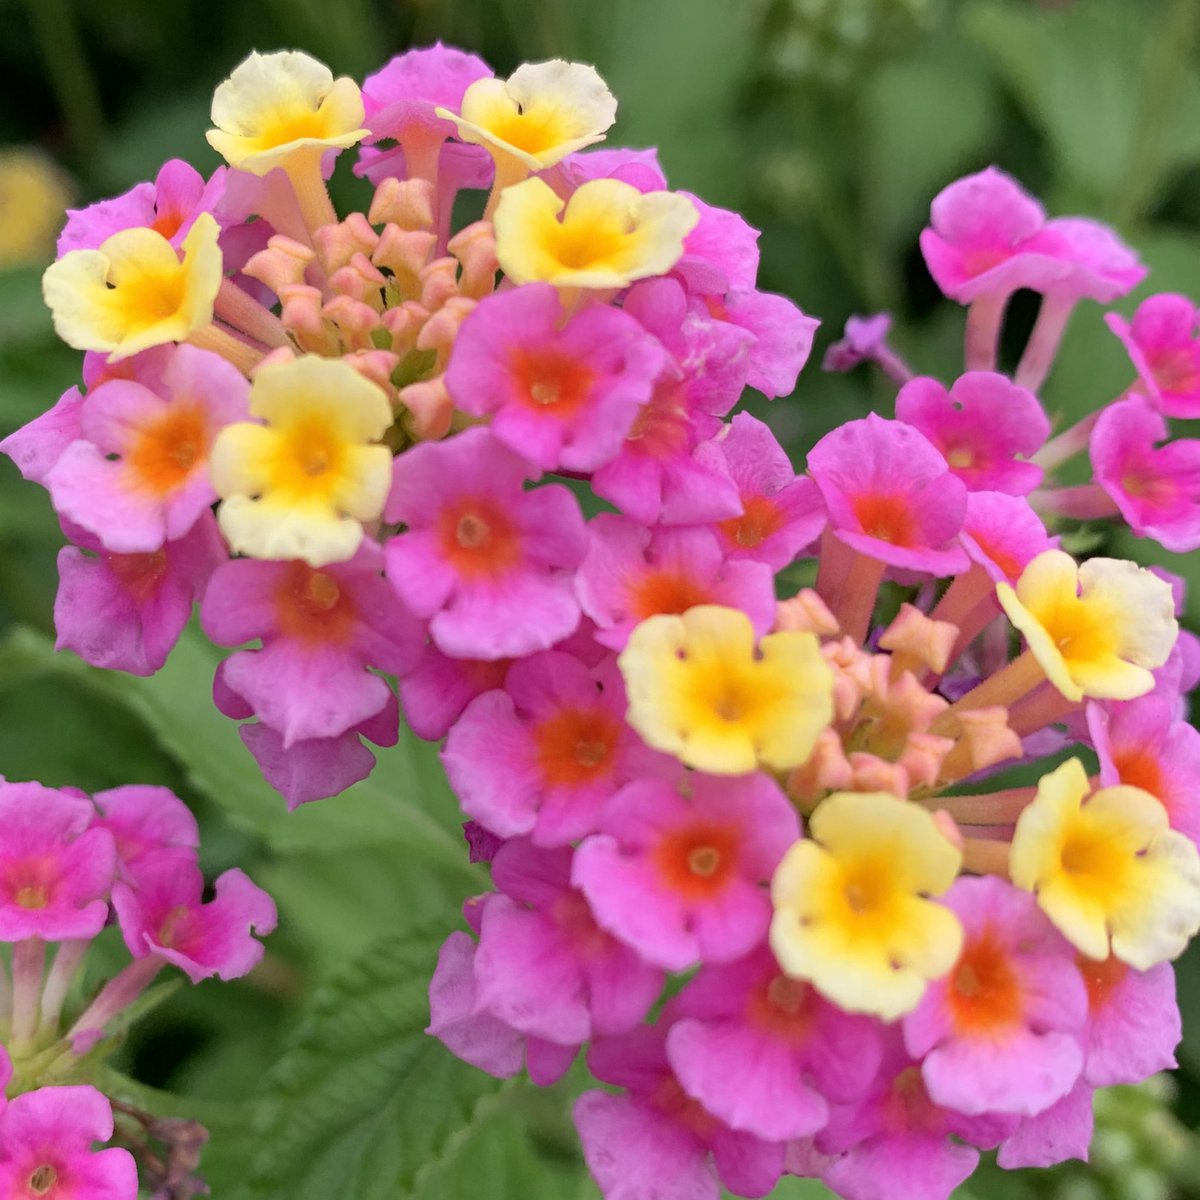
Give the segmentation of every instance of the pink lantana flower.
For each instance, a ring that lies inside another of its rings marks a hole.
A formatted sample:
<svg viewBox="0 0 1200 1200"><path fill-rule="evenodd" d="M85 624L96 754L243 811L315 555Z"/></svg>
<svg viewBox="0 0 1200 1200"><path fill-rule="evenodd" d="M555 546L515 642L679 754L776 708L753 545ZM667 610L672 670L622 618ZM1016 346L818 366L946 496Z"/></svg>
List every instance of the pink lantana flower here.
<svg viewBox="0 0 1200 1200"><path fill-rule="evenodd" d="M47 476L68 446L83 437L81 426L81 413L84 397L78 388L72 387L63 393L53 407L0 441L0 450L11 459L26 480L44 485Z"/></svg>
<svg viewBox="0 0 1200 1200"><path fill-rule="evenodd" d="M1176 439L1157 446L1169 437L1167 422L1142 396L1132 396L1105 409L1096 424L1090 440L1090 453L1096 481L1107 493L1137 536L1153 538L1173 552L1188 552L1200 546L1200 439Z"/></svg>
<svg viewBox="0 0 1200 1200"><path fill-rule="evenodd" d="M92 821L93 827L107 829L114 837L121 877L136 886L137 870L148 858L164 850L195 850L199 845L199 829L195 818L188 806L166 787L151 785L126 785L95 793L92 798L100 815Z"/></svg>
<svg viewBox="0 0 1200 1200"><path fill-rule="evenodd" d="M761 562L730 560L716 535L705 528L660 527L650 530L623 516L601 513L588 524L589 550L575 582L582 610L597 624L596 641L614 650L622 650L636 624L656 614L681 614L695 605L716 604L741 609L750 619L758 638L769 632L775 620L775 594L772 568Z"/></svg>
<svg viewBox="0 0 1200 1200"><path fill-rule="evenodd" d="M605 803L628 781L649 775L675 778L680 771L675 760L649 749L625 722L626 699L620 675L611 661L603 670L590 670L574 656L558 651L546 651L515 662L508 671L503 690L491 690L472 701L450 732L442 758L450 780L466 814L504 838L530 833L536 845L560 846L594 831Z"/></svg>
<svg viewBox="0 0 1200 1200"><path fill-rule="evenodd" d="M565 322L555 287L533 283L483 299L462 325L446 375L446 386L457 408L476 416L491 416L490 429L495 439L545 472L559 467L578 472L592 471L614 458L664 366L665 352L638 322L621 310L598 304L583 306Z"/></svg>
<svg viewBox="0 0 1200 1200"><path fill-rule="evenodd" d="M458 137L455 123L435 115L437 106L458 112L466 89L475 81L493 76L492 70L480 57L437 42L433 46L414 49L391 58L380 70L366 77L363 84L364 123L372 135L360 148L355 171L377 184L387 176L441 179L443 167L449 166L448 174L473 176L460 182L465 186L486 186L492 172L492 160L483 148L455 143L447 145L447 139ZM378 145L391 139L395 146Z"/></svg>
<svg viewBox="0 0 1200 1200"><path fill-rule="evenodd" d="M1175 994L1175 975L1171 963L1161 963L1146 972L1137 971L1113 956L1099 962L1078 954L1077 963L1087 988L1088 1015L1084 1041L1084 1080L1093 1087L1140 1083L1155 1073L1176 1068L1175 1050L1182 1037L1182 1022Z"/></svg>
<svg viewBox="0 0 1200 1200"><path fill-rule="evenodd" d="M953 1190L972 1174L979 1159L979 1149L992 1149L1015 1130L1020 1119L1014 1115L971 1117L934 1104L926 1090L919 1064L904 1053L899 1036L886 1039L883 1065L866 1099L854 1105L832 1107L830 1124L815 1136L816 1149L838 1157L823 1168L821 1179L844 1200L878 1200L880 1180L885 1180L891 1200L947 1200Z"/></svg>
<svg viewBox="0 0 1200 1200"><path fill-rule="evenodd" d="M748 352L754 336L738 326L711 317L698 299L690 302L679 281L665 278L645 280L629 290L624 306L671 353L672 361L657 379L653 394L640 411L616 458L595 472L592 483L596 493L642 524L695 524L735 517L741 513L737 490L722 461L703 458L696 449L720 430L720 419L737 400L746 381Z"/></svg>
<svg viewBox="0 0 1200 1200"><path fill-rule="evenodd" d="M586 528L576 500L566 488L555 484L524 492L523 484L534 472L523 460L501 445L484 429L475 427L443 442L420 444L396 459L393 486L385 511L386 519L407 528L387 543L387 576L411 612L430 621L430 635L441 650L458 658L499 659L548 648L574 630L581 616L571 588L572 574L586 555Z"/></svg>
<svg viewBox="0 0 1200 1200"><path fill-rule="evenodd" d="M1022 287L1042 292L1052 281L1066 274L1067 266L1049 255L1026 251L1026 242L1043 228L1046 219L1043 207L1010 177L993 166L956 181L939 192L931 203L931 225L921 232L920 244L928 269L945 295L961 303L970 303L986 293L1008 295Z"/></svg>
<svg viewBox="0 0 1200 1200"><path fill-rule="evenodd" d="M598 923L650 961L671 970L683 970L700 961L725 963L750 951L765 938L773 910L765 887L786 851L801 836L797 814L773 779L757 772L746 776L722 777L693 774L688 779L688 798L665 780L640 779L626 786L608 803L596 834L584 840L577 851L571 877L587 898Z"/></svg>
<svg viewBox="0 0 1200 1200"><path fill-rule="evenodd" d="M225 663L224 682L250 705L263 722L283 735L285 748L307 739L334 738L383 710L392 694L388 684L368 668L403 674L416 660L421 642L421 628L401 607L380 573L384 558L378 545L365 540L351 560L315 569L300 561L270 562L246 559L229 562L215 574L204 599L200 618L207 634L219 645L236 646L261 637L263 649L238 651Z"/></svg>
<svg viewBox="0 0 1200 1200"><path fill-rule="evenodd" d="M110 1141L114 1131L112 1108L107 1098L91 1086L45 1087L16 1096L0 1116L0 1193L14 1198L44 1200L137 1200L138 1176L135 1160L128 1150L115 1147L92 1151L93 1143Z"/></svg>
<svg viewBox="0 0 1200 1200"><path fill-rule="evenodd" d="M579 1046L566 1046L533 1036L528 1037L486 1009L479 1000L474 963L479 949L468 933L458 931L450 935L442 946L430 986L430 1023L425 1032L437 1038L458 1058L496 1077L508 1078L516 1074L524 1063L533 1082L539 1086L549 1086L565 1074L578 1053Z"/></svg>
<svg viewBox="0 0 1200 1200"><path fill-rule="evenodd" d="M1046 550L1057 547L1058 539L1049 536L1041 519L1024 498L997 492L973 492L968 496L966 512L959 537L972 562L985 573L991 584L1002 582L1015 583L1028 563Z"/></svg>
<svg viewBox="0 0 1200 1200"><path fill-rule="evenodd" d="M178 248L200 214L216 210L224 194L226 167L218 168L207 182L184 160L170 159L161 167L154 182L139 183L122 195L95 203L82 210L68 210L66 223L59 238L57 252L59 258L71 250L97 249L112 235L124 229L143 227L153 229Z"/></svg>
<svg viewBox="0 0 1200 1200"><path fill-rule="evenodd" d="M738 412L723 433L705 446L704 457L719 455L737 487L742 507L741 515L718 522L716 527L728 558L735 560L745 559L766 564L774 571L782 570L818 537L826 522L824 504L814 483L806 477L797 477L786 452L781 447L767 425L745 412Z"/></svg>
<svg viewBox="0 0 1200 1200"><path fill-rule="evenodd" d="M1025 496L1042 482L1043 469L1026 460L1040 448L1050 433L1050 424L1040 403L1030 392L1012 383L1007 377L993 372L973 371L960 376L947 391L937 380L927 377L915 378L902 387L896 399L896 417L919 430L941 453L952 471L972 491L991 491Z"/></svg>
<svg viewBox="0 0 1200 1200"><path fill-rule="evenodd" d="M600 1039L588 1053L588 1066L598 1079L627 1089L618 1095L597 1091L585 1092L574 1104L574 1118L589 1169L608 1200L658 1200L664 1196L690 1200L719 1200L722 1184L739 1197L765 1197L777 1183L783 1168L784 1144L765 1141L751 1134L732 1130L688 1096L671 1070L664 1047L666 1032L661 1026L639 1028L622 1037Z"/></svg>
<svg viewBox="0 0 1200 1200"><path fill-rule="evenodd" d="M887 565L944 575L965 571L968 561L964 551L954 541L962 526L967 500L967 488L949 469L945 459L923 434L909 425L871 415L864 419L848 422L824 436L808 454L808 471L820 490L829 514L829 527L837 539L863 555L880 560Z"/></svg>
<svg viewBox="0 0 1200 1200"><path fill-rule="evenodd" d="M502 687L511 662L510 658L494 660L455 658L444 655L433 643L427 643L414 667L398 680L399 697L407 723L418 736L428 741L440 741L449 731L471 701L486 692Z"/></svg>
<svg viewBox="0 0 1200 1200"><path fill-rule="evenodd" d="M214 571L229 558L212 513L205 513L182 539L167 542L152 553L114 554L104 551L98 540L84 530L68 527L67 532L78 545L63 547L58 556L59 586L54 605L57 650L71 649L90 665L146 677L161 668L191 617L194 604L201 598Z"/></svg>
<svg viewBox="0 0 1200 1200"><path fill-rule="evenodd" d="M769 950L764 947L730 965L705 965L663 1014L669 1025L666 1046L669 1061L685 1093L728 1126L774 1142L809 1136L825 1126L829 1115L828 1101L845 1104L860 1099L876 1076L882 1057L881 1026L868 1018L847 1014L824 1000L806 983L785 977Z"/></svg>
<svg viewBox="0 0 1200 1200"><path fill-rule="evenodd" d="M0 827L5 831L0 853L0 941L88 939L98 934L108 916L108 893L118 870L114 836L106 829L89 827L96 813L90 800L80 795L52 789L33 782L15 783L0 782Z"/></svg>
<svg viewBox="0 0 1200 1200"><path fill-rule="evenodd" d="M527 1036L573 1047L598 1035L622 1033L639 1025L660 995L664 974L596 925L583 896L570 886L571 849L538 850L527 839L514 839L500 848L492 862L493 879L501 892L484 897L480 910L479 945L474 964L477 1005Z"/></svg>
<svg viewBox="0 0 1200 1200"><path fill-rule="evenodd" d="M1200 315L1192 301L1184 295L1167 293L1151 296L1141 303L1130 322L1115 313L1106 314L1105 321L1126 348L1138 373L1140 386L1154 406L1167 416L1189 418L1200 417Z"/></svg>
<svg viewBox="0 0 1200 1200"><path fill-rule="evenodd" d="M571 193L589 180L613 178L629 184L644 193L669 189L668 180L659 163L656 148L636 149L621 147L584 149L568 155L558 166ZM685 251L688 242L685 238Z"/></svg>
<svg viewBox="0 0 1200 1200"><path fill-rule="evenodd" d="M1087 1161L1094 1128L1093 1103L1094 1089L1082 1078L1066 1096L1041 1113L1022 1119L1015 1132L1009 1135L999 1146L996 1161L999 1166L1007 1170L1029 1167L1043 1168L1053 1166L1072 1158Z"/></svg>
<svg viewBox="0 0 1200 1200"><path fill-rule="evenodd" d="M1037 1114L1064 1097L1078 1080L1083 1064L1080 1038L1087 1010L1086 991L1074 964L1074 952L1039 909L1033 896L991 876L959 879L941 899L961 920L965 939L961 957L946 977L932 982L918 1007L903 1020L903 1032L908 1053L921 1060L924 1084L933 1102L966 1114L998 1113Z"/></svg>
<svg viewBox="0 0 1200 1200"><path fill-rule="evenodd" d="M1200 845L1200 797L1195 784L1200 775L1200 731L1185 720L1178 719L1174 698L1157 692L1125 703L1088 703L1087 725L1100 762L1100 783L1104 788L1125 784L1145 790L1162 802L1172 826Z"/></svg>
<svg viewBox="0 0 1200 1200"><path fill-rule="evenodd" d="M164 372L161 390L153 391L138 382L112 379L90 392L79 414L81 439L66 447L44 479L56 508L64 517L99 537L108 550L119 553L150 553L185 535L217 498L209 477L207 455L220 428L248 417L249 384L241 373L218 355L181 344Z"/></svg>
<svg viewBox="0 0 1200 1200"><path fill-rule="evenodd" d="M136 960L152 956L180 967L194 984L215 974L225 981L248 974L263 957L263 945L253 935L265 936L273 931L277 921L275 903L240 870L231 868L216 879L214 899L203 903L204 878L192 855L184 852L157 855L140 869L136 888L120 881L113 886L112 901L127 948Z"/></svg>

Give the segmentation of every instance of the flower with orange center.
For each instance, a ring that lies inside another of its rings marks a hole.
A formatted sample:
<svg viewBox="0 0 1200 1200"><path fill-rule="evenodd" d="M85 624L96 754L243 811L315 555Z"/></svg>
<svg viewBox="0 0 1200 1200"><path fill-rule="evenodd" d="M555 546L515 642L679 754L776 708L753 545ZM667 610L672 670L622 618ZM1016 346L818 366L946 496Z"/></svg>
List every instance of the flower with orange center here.
<svg viewBox="0 0 1200 1200"><path fill-rule="evenodd" d="M890 1021L916 1007L929 981L946 973L962 951L962 927L951 909L926 898L946 892L958 873L961 857L928 812L886 793L839 793L824 799L810 819L810 839L794 844L771 881L775 912L769 941L787 975L809 981L826 997L847 1011L869 1013Z"/></svg>
<svg viewBox="0 0 1200 1200"><path fill-rule="evenodd" d="M546 282L560 288L620 289L639 279L665 274L683 256L684 240L700 219L694 205L684 195L663 191L644 193L616 178L584 182L565 203L541 178L532 178L504 190L495 211L496 255L505 274L516 283Z"/></svg>
<svg viewBox="0 0 1200 1200"><path fill-rule="evenodd" d="M219 429L247 417L249 386L241 374L217 355L183 345L172 353L155 391L139 382L114 378L93 389L80 413L80 439L68 446L45 479L59 513L100 538L107 549L123 554L148 553L185 535L217 498L208 473L208 454Z"/></svg>
<svg viewBox="0 0 1200 1200"><path fill-rule="evenodd" d="M610 666L598 675L570 654L551 650L514 662L501 687L474 698L450 732L443 755L447 773L466 813L492 832L506 838L529 833L536 845L565 845L593 831L605 803L625 782L648 775L672 778L679 773L675 763L645 747L623 721L624 697L619 676Z"/></svg>
<svg viewBox="0 0 1200 1200"><path fill-rule="evenodd" d="M1011 877L1017 886L1036 894L1039 905L1071 943L1093 959L1106 959L1110 953L1142 971L1177 956L1200 927L1200 855L1191 840L1169 828L1165 808L1149 793L1125 784L1093 792L1080 760L1072 758L1041 779L1034 801L1021 813L1014 832L1010 860Z"/></svg>
<svg viewBox="0 0 1200 1200"><path fill-rule="evenodd" d="M782 632L765 636L756 647L752 620L740 610L705 604L681 614L654 616L636 626L618 660L629 695L628 721L652 747L674 754L687 765L714 773L735 775L753 771L760 763L775 770L786 770L806 762L820 732L832 721L833 676L812 633Z"/></svg>
<svg viewBox="0 0 1200 1200"><path fill-rule="evenodd" d="M1069 700L1078 701L1086 697L1126 701L1150 691L1154 682L1151 670L1164 664L1179 632L1170 585L1146 569L1126 560L1092 558L1079 565L1062 550L1047 550L1027 565L1014 588L1003 582L997 584L997 596L1011 622L1025 637L1030 650L1051 683Z"/></svg>
<svg viewBox="0 0 1200 1200"><path fill-rule="evenodd" d="M905 1044L910 1054L922 1061L922 1075L930 1097L942 1106L970 1114L1005 1112L1031 1115L1045 1110L1072 1090L1084 1063L1079 1040L1087 1013L1087 995L1070 948L1026 893L995 877L959 878L943 901L959 917L964 929L963 949L947 976L931 983L918 1008L904 1019Z"/></svg>
<svg viewBox="0 0 1200 1200"><path fill-rule="evenodd" d="M43 294L59 337L74 348L105 352L115 361L164 343L184 341L211 325L214 304L222 278L222 256L217 244L219 228L210 213L200 213L182 244L182 260L165 237L149 228L128 228L112 235L98 249L72 250L48 268L43 277Z"/></svg>
<svg viewBox="0 0 1200 1200"><path fill-rule="evenodd" d="M244 422L226 427L218 436L211 455L213 485L223 501L218 514L223 531L234 551L263 559L302 559L315 567L351 558L363 538L363 525L380 517L390 481L391 452L376 444L393 420L385 393L342 361L308 357L266 366L257 373L250 396L250 413L264 424Z"/></svg>
<svg viewBox="0 0 1200 1200"><path fill-rule="evenodd" d="M737 779L692 774L681 791L667 780L639 779L625 787L604 806L597 833L580 843L572 869L573 882L583 891L599 924L651 962L672 970L682 970L699 961L726 962L739 957L761 942L770 920L770 904L763 886L785 851L799 834L798 818L777 785L766 775L756 774Z"/></svg>

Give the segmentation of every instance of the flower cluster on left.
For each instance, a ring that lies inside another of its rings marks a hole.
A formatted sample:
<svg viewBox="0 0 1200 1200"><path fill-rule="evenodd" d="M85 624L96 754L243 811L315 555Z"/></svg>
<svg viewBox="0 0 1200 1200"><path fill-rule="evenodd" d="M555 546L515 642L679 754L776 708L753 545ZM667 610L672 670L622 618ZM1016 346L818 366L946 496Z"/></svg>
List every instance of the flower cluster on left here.
<svg viewBox="0 0 1200 1200"><path fill-rule="evenodd" d="M227 980L246 974L262 957L262 944L252 935L271 933L276 921L275 903L240 870L228 870L216 880L213 898L205 901L205 882L197 862L198 828L188 807L165 787L127 785L94 794L0 780L0 940L11 947L11 970L0 966L0 1084L10 1100L0 1113L0 1193L49 1200L134 1200L138 1193L138 1166L122 1142L138 1149L144 1183L172 1200L206 1191L193 1173L205 1130L191 1122L162 1120L105 1094L110 1080L105 1061L129 1024L155 997L146 990L164 968L176 967L194 983L214 975ZM131 960L97 991L83 988L89 949L105 925L116 922ZM94 1152L92 1144L112 1140L119 1144Z"/></svg>

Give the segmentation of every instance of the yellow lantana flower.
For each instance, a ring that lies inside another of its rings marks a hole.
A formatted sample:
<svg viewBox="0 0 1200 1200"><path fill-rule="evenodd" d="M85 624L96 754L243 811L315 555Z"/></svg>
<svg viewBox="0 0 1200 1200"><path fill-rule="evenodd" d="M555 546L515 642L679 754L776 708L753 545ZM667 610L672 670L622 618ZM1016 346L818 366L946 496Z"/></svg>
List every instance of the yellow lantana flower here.
<svg viewBox="0 0 1200 1200"><path fill-rule="evenodd" d="M688 198L666 191L643 193L623 181L605 178L584 183L565 203L542 179L532 178L503 190L494 217L497 259L507 276L518 284L541 281L572 288L623 288L635 280L666 273L682 257L686 235L697 225L700 216Z"/></svg>
<svg viewBox="0 0 1200 1200"><path fill-rule="evenodd" d="M341 360L307 356L293 361L265 366L256 373L250 396L250 412L266 424L240 422L222 429L209 457L214 488L223 499L217 518L233 551L264 559L302 559L314 568L351 558L364 536L361 522L379 518L390 485L392 456L387 447L370 444L382 436L394 417L383 391Z"/></svg>
<svg viewBox="0 0 1200 1200"><path fill-rule="evenodd" d="M1164 664L1179 633L1170 586L1148 570L1126 560L1094 558L1079 564L1062 550L1047 550L1031 561L1021 575L1015 590L1006 583L997 583L997 597L1014 626L1024 635L1035 659L1051 682L1068 700L1079 701L1085 698L1128 700L1150 691L1154 683L1150 670Z"/></svg>
<svg viewBox="0 0 1200 1200"><path fill-rule="evenodd" d="M223 273L217 223L210 213L200 214L182 244L183 260L163 235L149 228L131 228L114 233L99 248L69 251L43 274L43 294L59 337L75 349L107 352L114 362L154 346L182 340L211 324Z"/></svg>
<svg viewBox="0 0 1200 1200"><path fill-rule="evenodd" d="M491 78L476 80L464 93L460 115L439 107L438 115L455 122L462 140L484 146L502 166L505 158L515 159L533 172L552 166L569 154L601 140L616 117L617 101L593 66L554 59L548 62L521 65L507 80Z"/></svg>
<svg viewBox="0 0 1200 1200"><path fill-rule="evenodd" d="M215 91L210 115L217 128L207 132L207 140L232 166L259 176L284 165L297 152L323 153L326 149L350 147L369 134L363 126L364 106L358 85L348 77L334 78L328 67L300 51L285 51L268 54L251 53Z"/></svg>
<svg viewBox="0 0 1200 1200"><path fill-rule="evenodd" d="M846 1011L869 1013L890 1021L914 1009L930 981L950 971L960 955L964 935L955 913L925 897L945 892L957 876L962 857L926 810L887 793L834 793L820 804L809 821L810 840L795 842L775 872L771 890L775 911L770 930L770 946L786 975L805 980Z"/></svg>
<svg viewBox="0 0 1200 1200"><path fill-rule="evenodd" d="M1071 759L1041 779L1034 801L1023 811L1015 827L1010 856L1010 874L1015 885L1036 894L1038 903L1068 940L1091 959L1104 960L1112 954L1141 971L1177 956L1200 927L1200 855L1188 837L1170 829L1166 809L1152 794L1129 785L1101 789L1088 798L1089 780L1079 759Z"/></svg>
<svg viewBox="0 0 1200 1200"><path fill-rule="evenodd" d="M775 770L788 770L807 761L817 737L833 718L832 695L833 677L811 632L781 632L764 637L756 650L750 618L737 609L702 604L679 615L656 615L637 625L618 661L625 681L629 701L628 720L649 745L677 756L687 765L712 774L745 774L763 764Z"/></svg>

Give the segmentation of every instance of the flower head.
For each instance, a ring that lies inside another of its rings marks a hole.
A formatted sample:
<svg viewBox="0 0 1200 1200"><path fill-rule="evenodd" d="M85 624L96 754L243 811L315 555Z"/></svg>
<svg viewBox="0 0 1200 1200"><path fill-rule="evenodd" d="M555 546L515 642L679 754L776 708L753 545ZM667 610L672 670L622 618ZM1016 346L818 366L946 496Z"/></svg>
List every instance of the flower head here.
<svg viewBox="0 0 1200 1200"><path fill-rule="evenodd" d="M704 604L681 614L652 616L635 628L619 660L629 697L628 720L650 745L679 757L685 764L713 774L740 774L752 771L760 764L783 771L806 761L819 734L833 718L832 677L812 633L784 632L768 635L756 647L751 620L739 610Z"/></svg>
<svg viewBox="0 0 1200 1200"><path fill-rule="evenodd" d="M320 152L348 147L369 134L362 126L364 110L359 87L348 77L334 79L328 67L300 51L283 51L265 55L254 52L244 60L214 92L211 117L216 128L206 134L208 142L234 167L261 176L286 163L296 152Z"/></svg>
<svg viewBox="0 0 1200 1200"><path fill-rule="evenodd" d="M787 975L812 982L819 992L847 1011L872 1013L890 1021L917 1006L929 981L949 971L962 949L962 927L951 909L926 898L944 893L956 877L961 858L927 811L886 793L842 793L832 795L820 804L809 821L810 840L798 841L783 859L771 884L775 911L770 937L772 949Z"/></svg>
<svg viewBox="0 0 1200 1200"><path fill-rule="evenodd" d="M1014 884L1035 893L1039 904L1062 933L1089 958L1106 959L1110 952L1141 971L1177 956L1200 927L1200 855L1191 840L1169 828L1166 809L1146 791L1125 785L1100 789L1089 797L1089 782L1081 761L1073 758L1041 778L1035 800L1020 814L1013 839L1009 866Z"/></svg>
<svg viewBox="0 0 1200 1200"><path fill-rule="evenodd" d="M115 361L168 342L183 341L212 322L213 306L222 278L222 256L217 244L218 226L211 214L200 213L182 243L183 261L163 235L150 228L130 228L113 234L96 249L72 250L48 268L43 277L43 295L52 313L56 332L66 343L78 349L104 351Z"/></svg>
<svg viewBox="0 0 1200 1200"><path fill-rule="evenodd" d="M211 452L212 485L224 500L218 513L222 530L235 551L266 559L302 559L315 567L351 558L363 537L362 523L380 517L390 481L391 454L386 447L373 444L392 423L392 412L384 392L344 362L311 356L265 366L256 374L250 397L250 413L265 423L240 422L226 427L218 436Z"/></svg>

